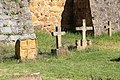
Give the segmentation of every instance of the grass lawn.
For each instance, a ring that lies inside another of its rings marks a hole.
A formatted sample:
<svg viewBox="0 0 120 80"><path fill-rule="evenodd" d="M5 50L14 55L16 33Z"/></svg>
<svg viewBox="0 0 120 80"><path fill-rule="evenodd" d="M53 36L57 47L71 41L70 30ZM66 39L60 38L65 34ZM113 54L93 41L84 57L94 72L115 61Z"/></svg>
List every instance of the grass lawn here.
<svg viewBox="0 0 120 80"><path fill-rule="evenodd" d="M34 61L29 61L18 63L17 60L9 59L6 60L0 63L0 80L8 80L12 79L13 76L20 75L24 75L33 73L40 72L43 79L44 80L120 80L120 32L116 33L115 32L111 38L106 35L107 34L93 38L91 38L93 45L91 48L87 48L86 50L77 51L76 49L71 49L70 51L70 55L66 57L62 58L59 58L54 56L48 55L50 52L50 50L56 46L55 43L55 37L53 37L46 33L42 32L37 32L37 39L39 51L38 59ZM62 41L63 47L71 46L75 46L75 40L76 40L80 38L79 34L76 34L68 33L62 37ZM89 38L91 37L86 37Z"/></svg>

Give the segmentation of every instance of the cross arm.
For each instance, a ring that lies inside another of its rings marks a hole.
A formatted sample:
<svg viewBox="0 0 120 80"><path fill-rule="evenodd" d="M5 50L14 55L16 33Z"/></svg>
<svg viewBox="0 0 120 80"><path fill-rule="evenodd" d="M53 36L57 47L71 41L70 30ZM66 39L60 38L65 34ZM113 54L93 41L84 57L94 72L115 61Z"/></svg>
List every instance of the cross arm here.
<svg viewBox="0 0 120 80"><path fill-rule="evenodd" d="M83 28L81 27L76 27L76 30L83 30Z"/></svg>
<svg viewBox="0 0 120 80"><path fill-rule="evenodd" d="M85 28L88 30L93 30L93 27L91 26Z"/></svg>
<svg viewBox="0 0 120 80"><path fill-rule="evenodd" d="M93 30L93 27L91 26L87 27L85 29L82 27L76 27L76 30Z"/></svg>
<svg viewBox="0 0 120 80"><path fill-rule="evenodd" d="M52 32L52 36L64 35L65 35L65 34L64 30L63 32Z"/></svg>
<svg viewBox="0 0 120 80"><path fill-rule="evenodd" d="M104 26L105 29L111 28L114 29L112 26Z"/></svg>

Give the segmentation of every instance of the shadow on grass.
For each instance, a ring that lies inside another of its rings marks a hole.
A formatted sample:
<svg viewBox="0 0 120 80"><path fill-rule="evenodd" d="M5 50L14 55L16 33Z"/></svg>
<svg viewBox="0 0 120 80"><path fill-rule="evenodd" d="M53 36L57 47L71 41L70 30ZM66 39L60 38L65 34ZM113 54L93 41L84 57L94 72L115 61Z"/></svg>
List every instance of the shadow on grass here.
<svg viewBox="0 0 120 80"><path fill-rule="evenodd" d="M108 77L104 77L96 76L91 75L91 76L90 80L115 80L113 79Z"/></svg>
<svg viewBox="0 0 120 80"><path fill-rule="evenodd" d="M16 55L11 55L13 56L3 56L1 57L0 55L0 63L3 62L12 61L16 61L17 60L15 56Z"/></svg>
<svg viewBox="0 0 120 80"><path fill-rule="evenodd" d="M110 61L116 62L120 62L120 56L119 58L111 59Z"/></svg>
<svg viewBox="0 0 120 80"><path fill-rule="evenodd" d="M10 56L6 55L8 56L4 55L6 56L0 56L0 63L8 62L12 62L10 61L18 63L30 61L32 60L22 60L18 59L15 55L8 55ZM57 55L53 53L49 52L39 52L37 56L36 60L39 59L49 58L53 57L57 57ZM33 59L33 61L34 61L34 60Z"/></svg>
<svg viewBox="0 0 120 80"><path fill-rule="evenodd" d="M55 53L51 52L39 52L38 54L38 58L48 58L53 57L57 57L57 55Z"/></svg>
<svg viewBox="0 0 120 80"><path fill-rule="evenodd" d="M77 49L76 48L76 46L70 45L69 44L68 49L69 51Z"/></svg>

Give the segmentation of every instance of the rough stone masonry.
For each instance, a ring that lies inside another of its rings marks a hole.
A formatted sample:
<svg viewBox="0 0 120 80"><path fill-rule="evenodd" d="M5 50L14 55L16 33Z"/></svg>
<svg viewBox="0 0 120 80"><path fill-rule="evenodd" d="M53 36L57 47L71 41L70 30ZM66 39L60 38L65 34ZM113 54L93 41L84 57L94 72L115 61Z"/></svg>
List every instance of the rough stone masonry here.
<svg viewBox="0 0 120 80"><path fill-rule="evenodd" d="M120 31L120 0L90 0L90 4L91 10L92 20L94 28L94 31L95 35L99 35L105 32L104 26L108 25L108 21L111 21L112 26L114 30L112 31Z"/></svg>
<svg viewBox="0 0 120 80"><path fill-rule="evenodd" d="M82 26L82 19L86 19L87 25L88 26L93 26L94 30L93 31L94 35L100 35L105 32L104 26L106 26L108 21L111 21L112 23L113 28L114 26L114 31L120 31L120 0L31 0L30 3L29 7L32 14L32 17L33 25L38 27L41 30L50 31L50 32L54 30L56 26L60 26L65 30L75 30L75 27L78 26Z"/></svg>
<svg viewBox="0 0 120 80"><path fill-rule="evenodd" d="M22 39L26 39L30 38L35 39L36 37L34 31L34 29L32 25L31 15L30 11L28 7L28 1L26 0L19 0L18 2L15 0L0 0L0 41L3 42L1 41L8 42L14 42L19 39L22 38Z"/></svg>
<svg viewBox="0 0 120 80"><path fill-rule="evenodd" d="M95 35L100 35L105 32L104 26L108 25L108 21L111 21L114 31L120 31L120 0L19 0L16 2L17 0L0 0L0 41L15 41L20 38L35 38L34 30L33 26L39 26L37 27L41 30L49 31L50 32L54 30L56 26L60 26L65 30L75 30L75 27L78 26L82 26L82 19L86 19L87 25L88 26L93 26L94 30L93 31ZM30 1L29 4L28 6L28 1ZM31 19L31 15L32 13L32 17ZM31 21L32 18L32 23Z"/></svg>
<svg viewBox="0 0 120 80"><path fill-rule="evenodd" d="M64 9L65 1L67 0L30 0L30 2L29 6L32 16L32 21L34 26L35 26L40 30L49 31L47 32L51 32L56 29L54 28L57 26L61 26L62 13Z"/></svg>

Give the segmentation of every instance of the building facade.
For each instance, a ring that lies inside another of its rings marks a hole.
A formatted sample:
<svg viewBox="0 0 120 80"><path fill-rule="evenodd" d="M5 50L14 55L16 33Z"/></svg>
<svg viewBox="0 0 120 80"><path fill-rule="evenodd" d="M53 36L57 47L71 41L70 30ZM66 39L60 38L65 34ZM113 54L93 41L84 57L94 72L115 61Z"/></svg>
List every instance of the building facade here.
<svg viewBox="0 0 120 80"><path fill-rule="evenodd" d="M88 27L91 26L95 29L92 31L94 34L95 35L100 35L106 32L104 26L107 26L109 20L110 21L112 22L112 26L114 31L120 31L120 0L31 0L30 3L29 7L31 12L32 16L33 25L37 27L41 30L50 31L50 32L54 30L56 26L60 26L64 29L62 30L71 31L75 31L75 27L78 26L82 26L82 19L86 19L86 23Z"/></svg>

